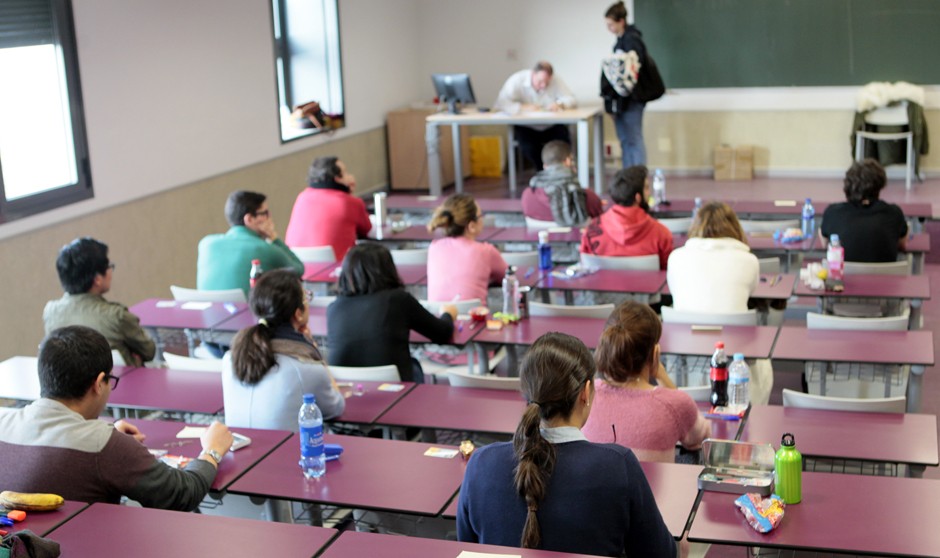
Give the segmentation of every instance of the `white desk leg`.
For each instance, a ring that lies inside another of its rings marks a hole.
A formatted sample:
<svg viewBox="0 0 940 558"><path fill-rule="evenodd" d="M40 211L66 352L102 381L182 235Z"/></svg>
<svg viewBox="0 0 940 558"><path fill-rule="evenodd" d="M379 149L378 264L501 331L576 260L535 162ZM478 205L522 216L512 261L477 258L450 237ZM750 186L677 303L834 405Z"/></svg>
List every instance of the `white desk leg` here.
<svg viewBox="0 0 940 558"><path fill-rule="evenodd" d="M507 130L508 147L507 154L508 164L509 182L510 194L514 197L516 192L517 184L516 159L515 144L515 134L513 125L508 125Z"/></svg>
<svg viewBox="0 0 940 558"><path fill-rule="evenodd" d="M593 139L594 153L594 182L595 191L599 196L603 194L603 186L605 175L603 152L603 113L599 113L594 118L594 135ZM587 183L581 183L586 187Z"/></svg>
<svg viewBox="0 0 940 558"><path fill-rule="evenodd" d="M910 302L909 330L917 330L922 328L922 319L921 315L922 309L922 301L918 299L912 299Z"/></svg>
<svg viewBox="0 0 940 558"><path fill-rule="evenodd" d="M455 122L452 126L452 141L454 152L455 189L457 193L463 193L463 177L460 134L460 126Z"/></svg>
<svg viewBox="0 0 940 558"><path fill-rule="evenodd" d="M430 195L437 196L442 196L442 173L439 146L439 134L438 125L431 123L426 123L426 140L427 162L429 186Z"/></svg>
<svg viewBox="0 0 940 558"><path fill-rule="evenodd" d="M588 188L590 184L589 147L588 120L584 119L577 122L577 154L578 178L580 185L584 188Z"/></svg>
<svg viewBox="0 0 940 558"><path fill-rule="evenodd" d="M906 410L907 413L919 413L921 408L921 394L922 382L925 371L925 367L921 365L912 365L909 376L906 397L907 397Z"/></svg>

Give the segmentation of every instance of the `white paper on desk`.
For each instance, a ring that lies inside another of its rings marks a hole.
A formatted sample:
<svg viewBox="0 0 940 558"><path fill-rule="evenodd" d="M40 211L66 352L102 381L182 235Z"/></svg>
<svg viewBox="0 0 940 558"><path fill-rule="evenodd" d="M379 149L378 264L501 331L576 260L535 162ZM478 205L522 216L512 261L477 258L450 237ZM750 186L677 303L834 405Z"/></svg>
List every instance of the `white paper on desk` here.
<svg viewBox="0 0 940 558"><path fill-rule="evenodd" d="M456 558L522 558L521 554L505 554L487 553L467 551L462 551Z"/></svg>
<svg viewBox="0 0 940 558"><path fill-rule="evenodd" d="M175 300L162 300L157 302L155 306L158 308L162 308L175 307L177 303L176 302Z"/></svg>
<svg viewBox="0 0 940 558"><path fill-rule="evenodd" d="M572 229L570 228L572 227L551 227L546 230L550 233L555 233L559 234L566 233L570 233Z"/></svg>
<svg viewBox="0 0 940 558"><path fill-rule="evenodd" d="M176 434L176 438L180 439L191 438L199 438L207 431L207 427L201 427L187 426L182 429Z"/></svg>
<svg viewBox="0 0 940 558"><path fill-rule="evenodd" d="M405 386L401 384L396 384L384 383L377 387L378 391L397 392L403 390Z"/></svg>
<svg viewBox="0 0 940 558"><path fill-rule="evenodd" d="M183 304L181 308L185 310L206 310L212 306L212 302L203 302L191 301Z"/></svg>
<svg viewBox="0 0 940 558"><path fill-rule="evenodd" d="M438 196L430 195L419 195L417 198L418 201L436 201L438 198Z"/></svg>
<svg viewBox="0 0 940 558"><path fill-rule="evenodd" d="M796 205L796 201L794 200L775 200L774 203L775 207L795 207Z"/></svg>

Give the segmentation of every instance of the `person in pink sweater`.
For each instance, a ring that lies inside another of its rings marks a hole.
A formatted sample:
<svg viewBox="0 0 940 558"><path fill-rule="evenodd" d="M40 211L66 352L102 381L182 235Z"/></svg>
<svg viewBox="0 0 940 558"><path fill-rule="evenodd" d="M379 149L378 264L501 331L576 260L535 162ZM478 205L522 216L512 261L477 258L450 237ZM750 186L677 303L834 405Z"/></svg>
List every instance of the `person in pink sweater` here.
<svg viewBox="0 0 940 558"><path fill-rule="evenodd" d="M455 194L447 199L435 212L428 226L429 232L442 227L447 237L435 239L429 247L428 260L428 299L432 301L446 301L478 299L485 305L487 300L487 289L489 284L501 280L508 266L495 246L475 240L483 230L483 214L472 196L468 194Z"/></svg>
<svg viewBox="0 0 940 558"><path fill-rule="evenodd" d="M355 245L357 238L364 238L372 227L364 201L354 195L356 183L354 175L348 172L343 162L336 157L322 157L313 161L308 172L308 186L297 196L285 235L285 243L290 247L332 246L337 261L342 261L347 251Z"/></svg>
<svg viewBox="0 0 940 558"><path fill-rule="evenodd" d="M596 392L593 411L582 430L589 441L600 443L615 443L631 448L641 461L674 462L676 442L689 450L699 449L703 440L710 435L710 427L689 395L676 389L660 362L659 340L662 332L662 325L657 315L649 306L628 300L618 306L610 316L595 352L597 368L603 379L596 382Z"/></svg>

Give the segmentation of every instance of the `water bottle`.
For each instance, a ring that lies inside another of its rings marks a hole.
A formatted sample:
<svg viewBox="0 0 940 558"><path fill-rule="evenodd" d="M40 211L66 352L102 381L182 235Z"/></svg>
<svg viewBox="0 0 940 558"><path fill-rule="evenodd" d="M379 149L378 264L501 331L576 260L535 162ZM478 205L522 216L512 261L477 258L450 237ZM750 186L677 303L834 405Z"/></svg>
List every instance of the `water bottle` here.
<svg viewBox="0 0 940 558"><path fill-rule="evenodd" d="M252 290L255 286L256 282L263 272L261 265L260 259L253 259L251 262L251 267L249 275L249 285Z"/></svg>
<svg viewBox="0 0 940 558"><path fill-rule="evenodd" d="M549 271L553 268L552 253L552 249L549 240L549 232L545 230L538 232L538 245L539 267L540 271Z"/></svg>
<svg viewBox="0 0 940 558"><path fill-rule="evenodd" d="M724 343L719 341L715 346L715 351L712 356L710 372L711 390L710 402L715 407L728 405L728 361L724 347Z"/></svg>
<svg viewBox="0 0 940 558"><path fill-rule="evenodd" d="M692 216L693 220L695 219L697 215L703 204L702 198L700 197L695 197L694 200L694 207L692 212Z"/></svg>
<svg viewBox="0 0 940 558"><path fill-rule="evenodd" d="M386 225L388 221L387 194L386 192L376 192L374 195L374 203L375 225L376 229L380 229Z"/></svg>
<svg viewBox="0 0 940 558"><path fill-rule="evenodd" d="M728 379L729 405L733 407L737 410L743 410L750 404L749 392L750 369L742 353L735 353L731 364L728 369Z"/></svg>
<svg viewBox="0 0 940 558"><path fill-rule="evenodd" d="M656 205L666 202L666 184L664 175L661 169L657 168L654 173L653 182L653 195Z"/></svg>
<svg viewBox="0 0 940 558"><path fill-rule="evenodd" d="M508 266L502 282L502 289L503 301L502 312L505 314L518 317L520 312L519 305L519 283L515 273L516 270L514 266Z"/></svg>
<svg viewBox="0 0 940 558"><path fill-rule="evenodd" d="M318 478L324 475L326 471L326 457L324 451L323 428L323 416L316 404L314 394L303 394L303 406L300 409L298 420L300 437L301 453L299 464L306 479Z"/></svg>
<svg viewBox="0 0 940 558"><path fill-rule="evenodd" d="M801 490L802 456L795 446L794 436L790 433L785 433L782 437L780 449L776 452L774 461L776 483L775 492L787 505L798 504L801 500Z"/></svg>
<svg viewBox="0 0 940 558"><path fill-rule="evenodd" d="M803 206L801 218L801 231L804 239L810 239L813 237L815 230L815 211L810 198L805 198L804 206Z"/></svg>
<svg viewBox="0 0 940 558"><path fill-rule="evenodd" d="M830 241L827 250L826 257L829 269L828 276L833 280L842 280L844 267L844 248L841 246L838 234L831 234Z"/></svg>

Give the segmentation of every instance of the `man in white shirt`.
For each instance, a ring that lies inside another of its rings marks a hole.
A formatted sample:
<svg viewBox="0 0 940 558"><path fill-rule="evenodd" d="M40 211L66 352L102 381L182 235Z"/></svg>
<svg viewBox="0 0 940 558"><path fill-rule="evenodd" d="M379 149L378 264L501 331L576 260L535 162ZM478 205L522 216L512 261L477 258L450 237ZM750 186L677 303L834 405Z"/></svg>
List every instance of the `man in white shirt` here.
<svg viewBox="0 0 940 558"><path fill-rule="evenodd" d="M561 78L554 76L552 65L545 61L539 61L534 68L516 72L505 82L494 104L494 109L511 114L516 114L522 111L557 111L575 108L577 104L573 94ZM555 125L515 126L514 133L524 157L534 163L538 171L542 171L541 151L545 144L553 140L560 140L570 144L571 140L567 126L560 124Z"/></svg>

